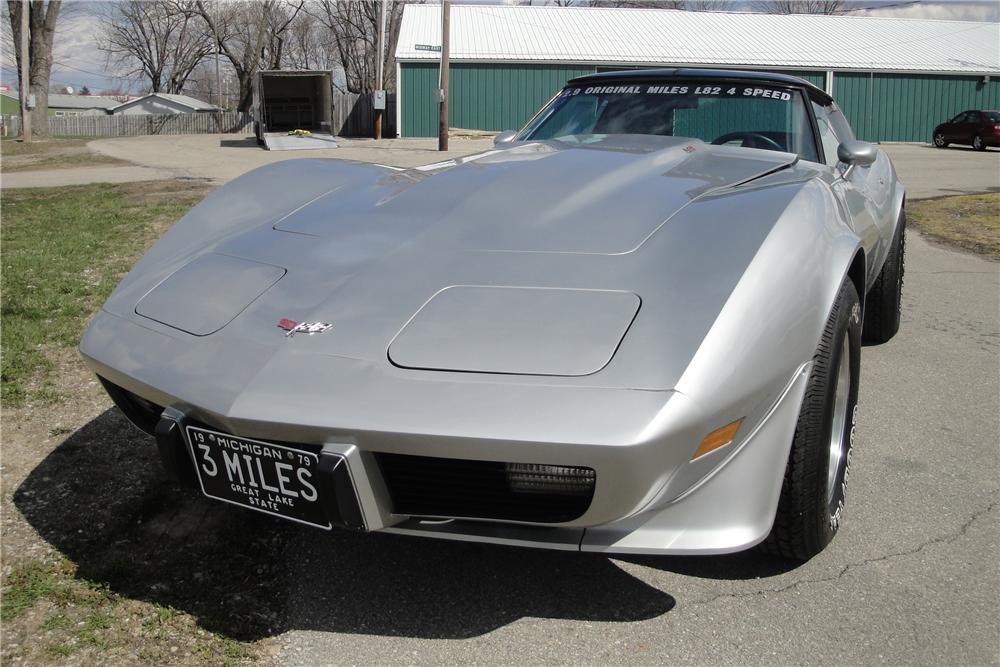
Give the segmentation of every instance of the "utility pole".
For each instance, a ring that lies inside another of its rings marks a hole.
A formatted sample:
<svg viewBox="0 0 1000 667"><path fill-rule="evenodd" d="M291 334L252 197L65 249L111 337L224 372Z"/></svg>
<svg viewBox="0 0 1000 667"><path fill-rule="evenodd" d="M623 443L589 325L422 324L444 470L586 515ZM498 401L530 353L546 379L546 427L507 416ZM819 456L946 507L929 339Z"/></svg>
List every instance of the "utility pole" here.
<svg viewBox="0 0 1000 667"><path fill-rule="evenodd" d="M20 32L21 78L20 85L22 133L22 140L26 143L31 143L32 139L31 122L31 111L27 108L30 97L30 79L29 50L30 32L29 19L30 3L26 0L21 0Z"/></svg>
<svg viewBox="0 0 1000 667"><path fill-rule="evenodd" d="M220 48L217 42L217 48L215 60L215 68L216 90L217 104L221 110L224 108L222 97L222 93L219 62L220 56Z"/></svg>
<svg viewBox="0 0 1000 667"><path fill-rule="evenodd" d="M384 42L386 15L386 8L387 0L382 0L379 4L379 22L377 38L377 48L378 52L377 65L377 71L376 94L382 99L381 108L376 105L375 116L375 139L379 141L382 137L382 128L383 118L385 111L386 97L384 94L384 61L385 49Z"/></svg>
<svg viewBox="0 0 1000 667"><path fill-rule="evenodd" d="M440 78L439 100L440 104L438 151L448 151L448 132L449 128L448 117L448 92L449 70L450 12L450 0L441 0L442 6L442 36L440 66L439 74Z"/></svg>

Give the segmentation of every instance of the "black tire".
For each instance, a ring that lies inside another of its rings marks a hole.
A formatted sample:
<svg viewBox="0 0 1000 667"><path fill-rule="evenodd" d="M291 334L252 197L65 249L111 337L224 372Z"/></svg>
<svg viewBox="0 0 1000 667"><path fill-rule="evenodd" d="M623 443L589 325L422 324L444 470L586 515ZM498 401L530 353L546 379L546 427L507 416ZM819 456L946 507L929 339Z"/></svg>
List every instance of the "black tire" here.
<svg viewBox="0 0 1000 667"><path fill-rule="evenodd" d="M862 338L864 343L870 345L882 344L892 339L899 329L901 313L901 298L905 266L905 240L906 226L905 211L901 211L891 247L876 281L867 294Z"/></svg>
<svg viewBox="0 0 1000 667"><path fill-rule="evenodd" d="M979 151L985 151L987 146L980 135L975 135L972 140L972 146L974 150Z"/></svg>
<svg viewBox="0 0 1000 667"><path fill-rule="evenodd" d="M860 368L861 332L860 300L852 282L848 278L841 287L813 359L813 366L802 403L786 468L776 516L771 532L761 546L764 551L790 559L807 560L821 551L834 537L840 526L852 453L857 412L858 381ZM841 361L845 353L849 356L845 363L849 385L846 391L846 404L837 405L839 378L842 374ZM839 439L839 457L835 462L830 454L832 439L835 428ZM837 424L836 415L842 416L842 423Z"/></svg>
<svg viewBox="0 0 1000 667"><path fill-rule="evenodd" d="M934 136L932 141L933 145L939 148L947 148L950 144L946 141L945 141L943 133L937 132Z"/></svg>

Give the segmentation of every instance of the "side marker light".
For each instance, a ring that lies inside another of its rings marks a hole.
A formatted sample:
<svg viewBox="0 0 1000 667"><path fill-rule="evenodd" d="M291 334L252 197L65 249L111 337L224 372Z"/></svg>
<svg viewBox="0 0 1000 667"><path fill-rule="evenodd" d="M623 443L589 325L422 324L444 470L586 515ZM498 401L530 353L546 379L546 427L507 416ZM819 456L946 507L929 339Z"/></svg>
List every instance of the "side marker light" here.
<svg viewBox="0 0 1000 667"><path fill-rule="evenodd" d="M692 456L692 460L696 459L714 450L729 444L733 441L744 419L741 418L706 435L697 449Z"/></svg>

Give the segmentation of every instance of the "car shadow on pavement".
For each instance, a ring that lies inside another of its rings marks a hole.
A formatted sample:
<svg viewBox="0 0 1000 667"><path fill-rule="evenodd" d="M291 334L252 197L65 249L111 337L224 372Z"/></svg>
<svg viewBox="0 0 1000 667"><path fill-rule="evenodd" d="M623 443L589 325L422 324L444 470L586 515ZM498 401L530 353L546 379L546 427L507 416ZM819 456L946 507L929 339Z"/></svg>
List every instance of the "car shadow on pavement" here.
<svg viewBox="0 0 1000 667"><path fill-rule="evenodd" d="M189 612L204 629L242 640L256 640L294 629L429 638L463 638L481 635L525 617L611 622L647 620L672 610L675 598L627 573L607 556L548 551L375 534L309 530L260 514L204 499L197 491L176 485L163 474L152 439L132 427L117 410L108 410L68 437L30 473L14 494L14 504L39 534L77 566L77 577L102 584L117 594ZM631 558L631 562L702 576L761 575L750 560Z"/></svg>

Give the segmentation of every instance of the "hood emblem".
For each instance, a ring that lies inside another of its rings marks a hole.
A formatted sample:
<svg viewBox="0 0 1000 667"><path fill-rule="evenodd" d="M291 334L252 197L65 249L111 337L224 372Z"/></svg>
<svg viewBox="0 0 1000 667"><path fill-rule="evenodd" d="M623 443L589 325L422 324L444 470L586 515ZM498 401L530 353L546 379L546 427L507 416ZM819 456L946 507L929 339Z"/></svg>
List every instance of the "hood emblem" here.
<svg viewBox="0 0 1000 667"><path fill-rule="evenodd" d="M285 337L292 337L297 333L304 333L311 336L318 333L323 333L333 328L333 325L321 322L304 322L300 323L292 320L283 318L278 322L277 326L287 332Z"/></svg>

